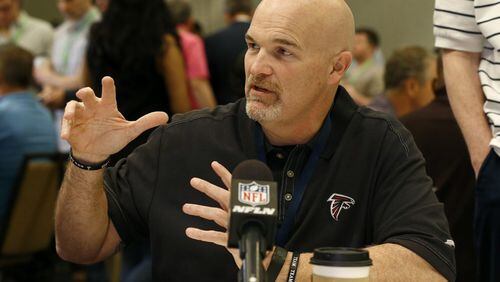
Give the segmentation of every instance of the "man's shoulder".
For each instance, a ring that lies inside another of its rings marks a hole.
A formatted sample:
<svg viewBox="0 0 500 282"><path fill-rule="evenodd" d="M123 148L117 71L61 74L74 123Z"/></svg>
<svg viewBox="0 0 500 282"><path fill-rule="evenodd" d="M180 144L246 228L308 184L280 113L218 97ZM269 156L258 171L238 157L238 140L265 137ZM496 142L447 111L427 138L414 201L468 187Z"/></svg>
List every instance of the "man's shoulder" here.
<svg viewBox="0 0 500 282"><path fill-rule="evenodd" d="M187 113L174 115L170 124L164 125L168 128L188 128L197 129L204 128L208 125L213 126L217 126L217 124L223 124L229 120L231 122L243 116L243 115L240 109L245 100L241 99L234 103L230 103L225 105L219 105L212 109L207 108L198 110L194 110ZM205 129L210 130L210 127Z"/></svg>
<svg viewBox="0 0 500 282"><path fill-rule="evenodd" d="M21 99L12 99L3 104L0 108L5 115L14 115L24 119L25 118L27 119L32 118L39 121L38 118L43 118L46 116L50 116L50 111L41 104L35 97L33 93L27 92L22 94L9 94L12 95L22 95L22 97L18 97Z"/></svg>
<svg viewBox="0 0 500 282"><path fill-rule="evenodd" d="M26 14L26 20L29 26L30 31L31 30L36 30L37 32L48 33L52 33L54 30L51 24L48 22L44 20Z"/></svg>
<svg viewBox="0 0 500 282"><path fill-rule="evenodd" d="M55 28L55 35L56 37L60 36L64 36L65 35L69 32L69 27L70 29L71 23L68 21L66 20L61 23Z"/></svg>
<svg viewBox="0 0 500 282"><path fill-rule="evenodd" d="M411 142L412 138L410 133L396 117L390 114L374 110L367 107L359 107L358 111L356 112L360 128L367 136L383 136L383 140L390 145L391 141L401 144L405 151L408 151L408 147Z"/></svg>
<svg viewBox="0 0 500 282"><path fill-rule="evenodd" d="M37 127L47 127L53 128L52 119L49 111L36 100L32 93L27 92L23 94L9 94L12 95L23 95L19 97L12 97L16 99L10 99L7 101L2 101L0 104L0 122L4 125L18 126L25 124L32 126L36 124Z"/></svg>
<svg viewBox="0 0 500 282"><path fill-rule="evenodd" d="M367 122L379 124L380 126L385 127L391 125L395 123L400 125L400 123L397 118L392 115L391 114L375 110L368 107L363 107L363 106L358 108L357 112L356 112L363 122Z"/></svg>

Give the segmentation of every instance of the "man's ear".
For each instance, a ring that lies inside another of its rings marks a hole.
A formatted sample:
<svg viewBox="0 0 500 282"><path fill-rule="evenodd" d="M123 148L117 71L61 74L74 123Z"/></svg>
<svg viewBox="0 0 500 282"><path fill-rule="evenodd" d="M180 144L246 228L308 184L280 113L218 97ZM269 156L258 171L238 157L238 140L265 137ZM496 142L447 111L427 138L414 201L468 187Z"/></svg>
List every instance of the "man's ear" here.
<svg viewBox="0 0 500 282"><path fill-rule="evenodd" d="M332 65L330 70L329 77L329 83L333 85L338 85L340 82L345 73L349 67L352 61L352 53L349 51L341 51L335 58L335 60Z"/></svg>
<svg viewBox="0 0 500 282"><path fill-rule="evenodd" d="M408 78L403 82L404 90L407 96L413 100L415 100L418 98L416 97L419 93L420 87L420 83L414 78Z"/></svg>

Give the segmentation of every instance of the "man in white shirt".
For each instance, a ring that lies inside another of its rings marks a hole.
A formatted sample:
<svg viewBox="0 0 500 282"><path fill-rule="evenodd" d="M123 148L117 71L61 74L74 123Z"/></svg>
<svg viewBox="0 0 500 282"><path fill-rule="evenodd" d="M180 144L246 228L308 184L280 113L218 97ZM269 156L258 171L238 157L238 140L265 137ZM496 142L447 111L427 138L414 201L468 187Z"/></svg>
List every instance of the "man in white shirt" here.
<svg viewBox="0 0 500 282"><path fill-rule="evenodd" d="M36 77L39 83L65 89L73 89L81 86L81 70L87 45L88 33L92 24L100 19L100 14L97 8L94 7L91 0L58 0L58 5L59 11L63 14L65 21L56 29L51 57L52 69L45 67L41 68L36 71Z"/></svg>
<svg viewBox="0 0 500 282"><path fill-rule="evenodd" d="M436 38L436 47L445 49L443 55L444 71L447 89L453 111L464 135L471 157L473 167L478 178L475 196L475 238L478 272L477 281L500 281L500 253L498 247L500 243L500 179L500 35L500 2L488 0L476 0L472 1L456 0L436 0L434 19L434 31Z"/></svg>
<svg viewBox="0 0 500 282"><path fill-rule="evenodd" d="M42 100L57 100L59 95L63 100L64 90L76 89L83 86L82 76L85 53L87 46L89 30L93 23L100 20L100 13L97 8L93 6L91 0L58 0L58 8L65 20L56 30L54 38L53 48L50 60L52 64L46 64L40 67L35 70L35 77L38 83L43 85L44 89L42 95ZM65 141L60 140L59 149L62 152L69 152L69 147ZM57 110L56 115L57 119L56 124L59 129L60 120L62 116L62 110Z"/></svg>
<svg viewBox="0 0 500 282"><path fill-rule="evenodd" d="M50 53L53 37L53 29L48 22L32 17L22 10L22 4L21 0L0 0L0 44L13 43L29 51L36 56L40 55L45 56Z"/></svg>

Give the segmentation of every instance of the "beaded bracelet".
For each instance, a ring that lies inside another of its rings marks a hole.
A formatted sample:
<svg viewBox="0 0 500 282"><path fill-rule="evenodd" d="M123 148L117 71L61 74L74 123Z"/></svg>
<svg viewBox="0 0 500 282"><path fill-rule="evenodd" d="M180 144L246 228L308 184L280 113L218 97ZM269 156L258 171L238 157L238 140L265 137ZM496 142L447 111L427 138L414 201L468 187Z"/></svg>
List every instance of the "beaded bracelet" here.
<svg viewBox="0 0 500 282"><path fill-rule="evenodd" d="M110 160L109 156L105 161L98 163L89 163L85 162L75 159L73 155L72 150L70 150L69 155L69 160L77 167L81 169L90 171L103 169L104 168L109 164Z"/></svg>

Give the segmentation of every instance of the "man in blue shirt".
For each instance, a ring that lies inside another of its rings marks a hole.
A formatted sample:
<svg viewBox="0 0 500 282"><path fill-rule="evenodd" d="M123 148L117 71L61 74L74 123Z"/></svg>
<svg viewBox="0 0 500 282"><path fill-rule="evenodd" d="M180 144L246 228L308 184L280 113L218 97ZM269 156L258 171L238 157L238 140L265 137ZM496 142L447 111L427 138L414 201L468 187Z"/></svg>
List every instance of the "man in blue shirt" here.
<svg viewBox="0 0 500 282"><path fill-rule="evenodd" d="M25 155L32 153L48 153L56 151L56 135L51 116L48 110L42 106L34 95L28 90L32 79L32 68L33 56L22 48L11 45L0 46L0 219L5 216L7 204L11 190Z"/></svg>

